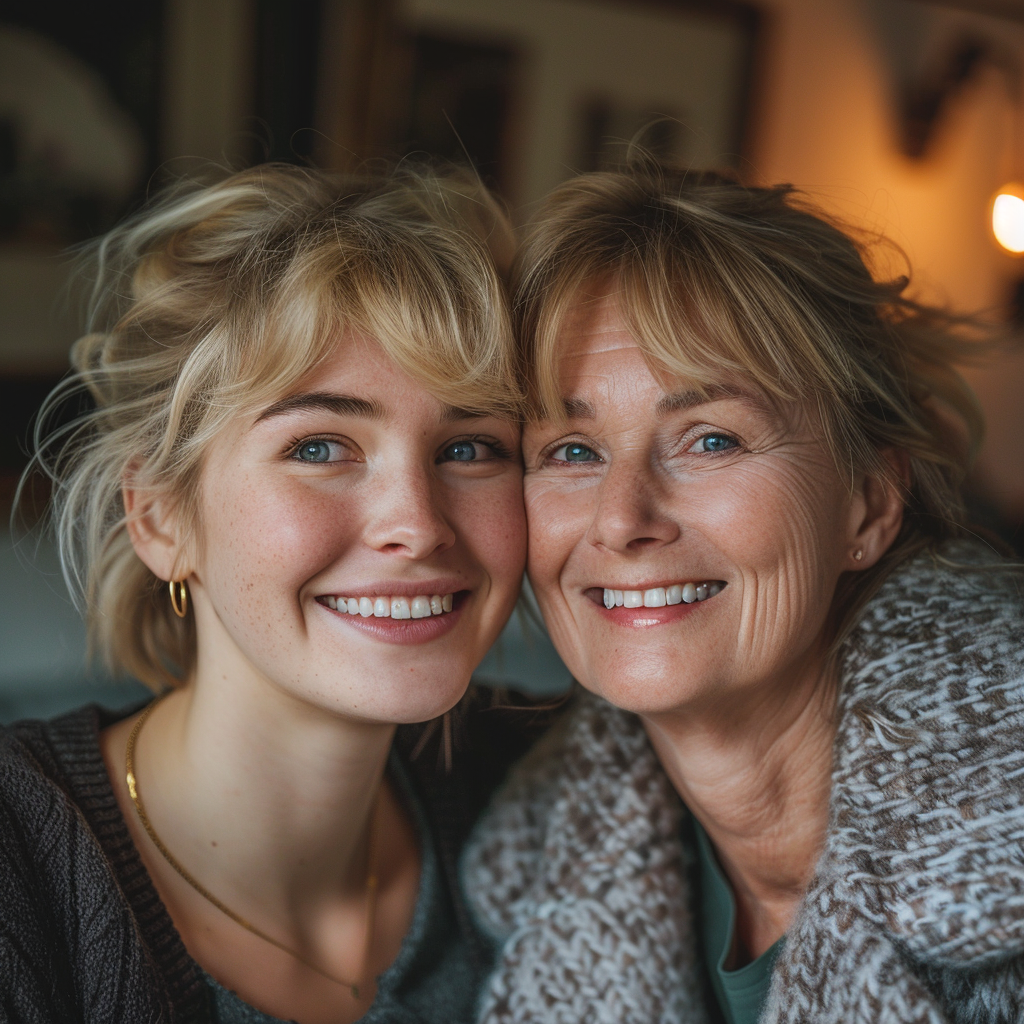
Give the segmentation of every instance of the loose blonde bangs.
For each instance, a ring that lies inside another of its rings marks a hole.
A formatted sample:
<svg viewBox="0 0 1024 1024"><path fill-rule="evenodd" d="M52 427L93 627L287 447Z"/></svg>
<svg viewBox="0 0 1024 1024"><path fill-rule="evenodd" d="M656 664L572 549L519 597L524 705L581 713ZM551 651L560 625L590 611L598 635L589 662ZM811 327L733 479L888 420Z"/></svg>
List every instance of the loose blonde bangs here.
<svg viewBox="0 0 1024 1024"><path fill-rule="evenodd" d="M463 172L437 173L406 168L388 177L347 178L291 167L268 166L237 174L221 184L173 195L113 232L96 247L91 329L72 349L76 374L52 395L39 420L35 463L53 482L53 520L66 577L86 615L92 650L115 672L129 674L156 688L176 685L191 672L196 655L193 621L172 614L164 584L136 557L127 533L121 489L128 473L136 489L148 489L173 504L193 547L203 542L198 513L199 485L205 452L231 419L260 411L295 390L352 333L372 338L399 367L445 405L508 418L519 418L523 402L502 274L512 248L511 231L500 209L482 186ZM90 392L97 409L47 437L47 416L78 389Z"/></svg>

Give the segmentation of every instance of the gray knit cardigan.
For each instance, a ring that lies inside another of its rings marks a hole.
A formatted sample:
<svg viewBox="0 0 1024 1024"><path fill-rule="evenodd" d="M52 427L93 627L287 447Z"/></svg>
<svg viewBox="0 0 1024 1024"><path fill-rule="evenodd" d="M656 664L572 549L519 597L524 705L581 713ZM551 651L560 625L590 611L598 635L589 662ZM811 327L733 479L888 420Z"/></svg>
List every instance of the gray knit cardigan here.
<svg viewBox="0 0 1024 1024"><path fill-rule="evenodd" d="M899 568L865 609L844 649L828 830L823 852L775 967L762 1023L1024 1022L1024 613L1020 575L954 570L927 554ZM462 862L463 879L476 913L503 950L480 1007L484 1024L645 1024L707 1021L711 999L703 984L688 869L694 855L684 837L685 811L662 769L637 718L589 695L578 696L561 724L522 762L479 825ZM986 551L962 545L946 552L960 561L984 559Z"/></svg>

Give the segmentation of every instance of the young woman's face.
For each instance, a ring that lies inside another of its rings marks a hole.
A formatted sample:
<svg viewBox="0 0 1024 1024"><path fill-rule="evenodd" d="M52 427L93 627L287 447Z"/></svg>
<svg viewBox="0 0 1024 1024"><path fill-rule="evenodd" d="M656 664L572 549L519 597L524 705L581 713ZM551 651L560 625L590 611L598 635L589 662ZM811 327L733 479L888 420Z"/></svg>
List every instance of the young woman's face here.
<svg viewBox="0 0 1024 1024"><path fill-rule="evenodd" d="M199 671L244 673L330 711L376 721L424 721L449 709L462 695L472 672L504 625L517 599L526 552L518 426L502 419L478 416L443 405L397 367L374 341L345 337L329 360L303 383L300 391L240 423L215 441L203 470L200 507L201 549L189 581L197 616Z"/></svg>
<svg viewBox="0 0 1024 1024"><path fill-rule="evenodd" d="M849 568L854 537L863 513L863 500L845 484L805 417L775 410L756 395L724 387L707 402L680 381L667 389L653 376L623 322L612 297L583 306L562 338L559 370L569 424L531 423L524 432L525 490L530 542L528 572L553 640L571 671L583 684L619 706L648 715L707 703L729 707L728 696L787 687L822 654L830 605L840 573Z"/></svg>

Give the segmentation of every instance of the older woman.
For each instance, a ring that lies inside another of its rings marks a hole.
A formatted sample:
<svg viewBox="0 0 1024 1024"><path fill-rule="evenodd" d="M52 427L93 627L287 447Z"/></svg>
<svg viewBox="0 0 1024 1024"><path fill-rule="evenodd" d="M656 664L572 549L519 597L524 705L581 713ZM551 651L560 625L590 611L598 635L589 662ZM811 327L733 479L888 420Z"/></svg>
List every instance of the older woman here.
<svg viewBox="0 0 1024 1024"><path fill-rule="evenodd" d="M577 177L550 197L521 256L518 297L535 413L524 434L530 577L554 643L586 693L513 777L477 835L463 866L479 914L505 947L482 1008L484 1021L931 1021L1021 1020L1024 1001L1024 628L1019 584L993 551L967 537L958 490L975 418L969 394L949 365L961 347L947 319L902 297L906 281L875 282L855 244L786 188L746 188L721 178L640 165L627 172Z"/></svg>

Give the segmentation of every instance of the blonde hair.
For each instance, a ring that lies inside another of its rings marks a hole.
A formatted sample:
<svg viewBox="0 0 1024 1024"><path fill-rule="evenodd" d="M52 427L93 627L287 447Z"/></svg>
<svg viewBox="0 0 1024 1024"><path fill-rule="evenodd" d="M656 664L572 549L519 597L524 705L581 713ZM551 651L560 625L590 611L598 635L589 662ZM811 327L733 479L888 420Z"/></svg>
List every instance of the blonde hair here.
<svg viewBox="0 0 1024 1024"><path fill-rule="evenodd" d="M904 490L905 514L903 529L881 563L867 572L846 574L836 599L835 636L840 642L855 613L893 566L923 548L963 533L965 512L960 491L971 455L981 441L982 421L976 399L952 365L973 351L968 322L906 298L907 278L876 282L868 268L865 251L790 186L748 187L719 174L676 171L635 152L624 171L580 175L554 190L538 212L513 271L514 315L528 377L530 415L564 419L558 376L558 337L572 311L588 294L610 283L615 289L624 321L656 377L681 377L700 392L727 378L748 383L778 406L796 402L816 410L826 446L842 475L852 482L856 473L870 473ZM903 451L909 460L910 482L905 490L883 449Z"/></svg>
<svg viewBox="0 0 1024 1024"><path fill-rule="evenodd" d="M521 397L502 273L514 248L506 218L487 191L467 174L402 168L390 175L342 176L288 166L264 165L209 186L183 185L101 239L89 256L95 273L87 334L72 348L73 375L50 396L39 421L34 469L41 467L53 481L52 517L66 578L86 615L91 648L115 672L126 672L154 687L174 685L190 672L197 652L192 620L173 615L165 587L137 557L129 540L121 491L129 469L134 486L170 497L192 542L201 539L196 500L205 451L229 418L280 399L333 350L344 331L371 336L400 368L447 405L508 417L520 415ZM82 389L92 396L96 408L47 438L47 416Z"/></svg>

